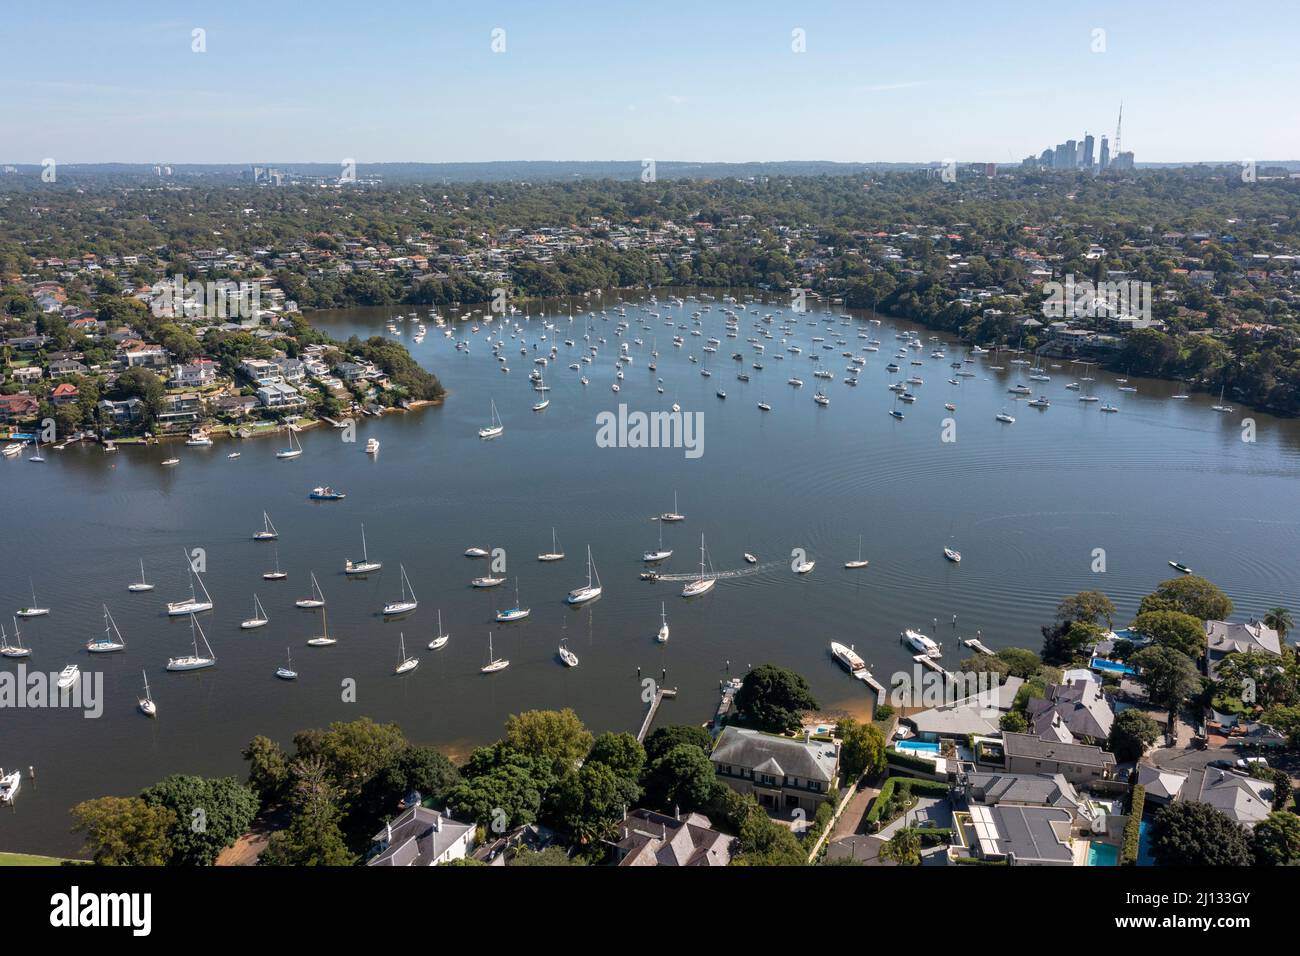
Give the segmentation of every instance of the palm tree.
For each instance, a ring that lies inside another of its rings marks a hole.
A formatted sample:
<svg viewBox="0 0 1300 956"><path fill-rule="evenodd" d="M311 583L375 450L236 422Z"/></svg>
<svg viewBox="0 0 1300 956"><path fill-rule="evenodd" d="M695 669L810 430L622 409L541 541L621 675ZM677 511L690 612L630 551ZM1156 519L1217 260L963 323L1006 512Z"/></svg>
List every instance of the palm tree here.
<svg viewBox="0 0 1300 956"><path fill-rule="evenodd" d="M900 864L915 866L921 863L921 844L920 837L914 828L903 826L890 839L881 846L879 853L880 858Z"/></svg>
<svg viewBox="0 0 1300 956"><path fill-rule="evenodd" d="M1291 613L1286 607L1274 607L1263 616L1263 624L1277 631L1281 639L1285 640L1290 629L1294 624Z"/></svg>

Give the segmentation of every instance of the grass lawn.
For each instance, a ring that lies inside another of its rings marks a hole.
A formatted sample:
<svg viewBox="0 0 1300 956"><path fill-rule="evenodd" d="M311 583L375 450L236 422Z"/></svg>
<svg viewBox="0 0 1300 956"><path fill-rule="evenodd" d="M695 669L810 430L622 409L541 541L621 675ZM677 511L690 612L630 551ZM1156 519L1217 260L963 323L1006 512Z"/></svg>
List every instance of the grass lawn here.
<svg viewBox="0 0 1300 956"><path fill-rule="evenodd" d="M59 866L66 862L79 863L84 861L66 860L62 858L15 853L0 852L0 867L7 866Z"/></svg>

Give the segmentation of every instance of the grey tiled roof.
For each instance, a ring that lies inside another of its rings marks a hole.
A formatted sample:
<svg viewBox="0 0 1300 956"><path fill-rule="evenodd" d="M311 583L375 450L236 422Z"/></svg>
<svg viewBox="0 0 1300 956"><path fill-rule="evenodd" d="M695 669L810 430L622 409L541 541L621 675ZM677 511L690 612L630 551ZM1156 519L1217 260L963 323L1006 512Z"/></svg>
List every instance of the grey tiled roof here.
<svg viewBox="0 0 1300 956"><path fill-rule="evenodd" d="M835 744L825 741L809 741L778 736L751 729L728 726L722 731L711 755L712 763L747 768L780 777L785 776L806 780L817 780L828 784L833 781L838 762L837 750Z"/></svg>

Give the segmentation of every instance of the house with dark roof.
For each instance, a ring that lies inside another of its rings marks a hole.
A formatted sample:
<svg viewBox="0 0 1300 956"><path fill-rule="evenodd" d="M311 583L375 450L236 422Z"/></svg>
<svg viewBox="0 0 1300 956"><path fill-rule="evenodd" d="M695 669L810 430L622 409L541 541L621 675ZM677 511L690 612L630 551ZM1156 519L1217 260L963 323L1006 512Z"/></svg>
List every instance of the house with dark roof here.
<svg viewBox="0 0 1300 956"><path fill-rule="evenodd" d="M1031 726L1039 737L1071 742L1099 743L1108 739L1114 718L1113 710L1100 684L1090 680L1081 680L1048 686L1043 698L1031 698L1027 707L1027 715ZM1060 728L1068 732L1064 737L1060 735Z"/></svg>
<svg viewBox="0 0 1300 956"><path fill-rule="evenodd" d="M715 831L708 817L698 813L671 816L643 809L631 811L618 826L616 838L607 842L614 848L618 866L725 866L729 864L737 838Z"/></svg>
<svg viewBox="0 0 1300 956"><path fill-rule="evenodd" d="M1094 835L1108 833L1107 815L1102 809L1080 794L1061 773L1036 774L967 772L959 774L952 792L954 801L965 809L955 817L970 855L990 861L1003 861L1011 865L1044 865L1065 866L1084 865L1089 841Z"/></svg>
<svg viewBox="0 0 1300 956"><path fill-rule="evenodd" d="M1207 646L1206 671L1211 678L1215 677L1218 664L1230 654L1250 651L1277 656L1281 654L1280 636L1276 630L1268 627L1259 621L1252 619L1244 623L1237 623L1222 621L1205 621L1205 629Z"/></svg>
<svg viewBox="0 0 1300 956"><path fill-rule="evenodd" d="M374 837L371 857L367 861L367 866L433 866L463 858L473 849L476 836L476 824L457 821L436 810L427 809L417 804L408 808Z"/></svg>
<svg viewBox="0 0 1300 956"><path fill-rule="evenodd" d="M726 726L718 738L710 757L719 780L741 794L752 794L761 806L772 811L793 811L801 808L810 819L835 784L839 761L838 747L833 741L786 737L745 728Z"/></svg>
<svg viewBox="0 0 1300 956"><path fill-rule="evenodd" d="M1114 755L1095 746L1044 739L1029 733L1003 733L1004 768L1010 772L1060 774L1074 785L1110 778L1113 774L1116 762Z"/></svg>

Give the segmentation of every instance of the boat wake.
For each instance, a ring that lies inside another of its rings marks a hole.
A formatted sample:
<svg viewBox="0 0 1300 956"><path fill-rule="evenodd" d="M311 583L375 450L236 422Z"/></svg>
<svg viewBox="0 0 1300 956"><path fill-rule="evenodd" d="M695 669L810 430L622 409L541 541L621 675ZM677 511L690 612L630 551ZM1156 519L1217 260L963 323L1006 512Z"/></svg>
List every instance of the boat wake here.
<svg viewBox="0 0 1300 956"><path fill-rule="evenodd" d="M727 570L708 572L702 575L697 571L674 573L660 573L655 580L671 582L681 582L695 580L702 578L718 580L740 578L788 567L787 563L780 561L773 561L764 563Z"/></svg>

